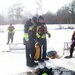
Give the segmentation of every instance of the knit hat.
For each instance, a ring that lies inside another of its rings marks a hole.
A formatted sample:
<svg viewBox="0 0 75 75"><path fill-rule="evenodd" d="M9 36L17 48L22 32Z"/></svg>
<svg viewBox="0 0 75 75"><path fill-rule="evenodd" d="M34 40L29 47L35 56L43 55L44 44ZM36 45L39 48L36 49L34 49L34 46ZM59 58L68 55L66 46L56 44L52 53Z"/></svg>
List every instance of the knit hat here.
<svg viewBox="0 0 75 75"><path fill-rule="evenodd" d="M12 25L11 23L10 25Z"/></svg>
<svg viewBox="0 0 75 75"><path fill-rule="evenodd" d="M44 17L43 16L39 16L38 21L40 19L44 20Z"/></svg>
<svg viewBox="0 0 75 75"><path fill-rule="evenodd" d="M37 17L33 17L32 19L37 25Z"/></svg>

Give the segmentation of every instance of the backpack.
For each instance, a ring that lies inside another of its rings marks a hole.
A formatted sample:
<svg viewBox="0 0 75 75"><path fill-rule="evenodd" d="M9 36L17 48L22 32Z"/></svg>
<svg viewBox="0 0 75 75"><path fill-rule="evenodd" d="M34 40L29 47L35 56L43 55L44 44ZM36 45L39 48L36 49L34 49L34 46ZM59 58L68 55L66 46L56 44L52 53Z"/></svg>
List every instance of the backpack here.
<svg viewBox="0 0 75 75"><path fill-rule="evenodd" d="M57 52L54 50L47 52L46 55L51 58L53 59L57 57L56 56Z"/></svg>

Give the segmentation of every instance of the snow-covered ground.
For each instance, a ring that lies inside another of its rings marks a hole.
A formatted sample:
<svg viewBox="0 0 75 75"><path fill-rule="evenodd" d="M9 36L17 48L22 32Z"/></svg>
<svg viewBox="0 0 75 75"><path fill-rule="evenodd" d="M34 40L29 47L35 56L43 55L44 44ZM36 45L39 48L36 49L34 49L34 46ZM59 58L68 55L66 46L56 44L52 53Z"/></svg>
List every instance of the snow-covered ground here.
<svg viewBox="0 0 75 75"><path fill-rule="evenodd" d="M5 32L1 32L0 35L0 41L1 39L0 44L0 75L15 75L19 74L23 72L25 72L29 70L31 70L26 66L25 51L26 50L12 50L11 52L7 52L5 51L9 51L9 45L6 45L7 41L7 35L6 28L9 26L0 26L0 30L1 29ZM60 30L58 29L56 30L54 29L59 27L57 25L53 25L49 26L48 24L47 28L48 26L48 30L51 34L51 38L48 38L47 36L47 41L48 41L47 45L48 49L47 49L48 51L52 49L52 48L57 51L59 52L57 53L63 57L59 59L49 59L49 64L48 62L47 66L55 67L58 66L71 70L75 71L75 51L74 54L74 58L69 59L65 59L64 57L66 55L69 55L69 53L65 52L65 55L64 54L63 56L63 52L64 42L71 42L71 36L73 32L75 29L64 29ZM23 41L23 25L18 25L14 26L16 27L16 32L14 38L14 43L22 43ZM64 24L64 27L67 27L67 25L65 26ZM24 45L23 46L24 48Z"/></svg>

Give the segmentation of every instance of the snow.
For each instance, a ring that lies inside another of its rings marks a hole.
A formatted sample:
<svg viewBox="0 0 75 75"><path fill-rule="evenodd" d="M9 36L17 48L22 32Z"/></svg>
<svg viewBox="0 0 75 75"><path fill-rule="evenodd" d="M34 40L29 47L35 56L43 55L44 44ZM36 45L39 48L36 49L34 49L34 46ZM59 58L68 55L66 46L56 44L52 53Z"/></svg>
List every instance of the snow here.
<svg viewBox="0 0 75 75"><path fill-rule="evenodd" d="M4 26L0 26L0 29L4 30L2 31L4 32L0 32L0 41L1 39L0 46L0 75L15 75L25 72L32 69L30 69L30 68L26 66L25 50L13 50L10 52L6 52L7 50L9 51L9 45L6 45L7 41L7 34L6 30L8 26L8 25ZM52 25L48 26L50 25L47 26L49 33L50 31L51 37L52 38L48 38L48 35L47 37L47 41L48 41L47 45L48 49L47 49L48 51L53 49L57 51L60 56L61 54L62 58L58 59L49 59L49 61L47 65L48 66L54 67L58 66L71 70L75 71L75 51L73 55L74 55L74 58L68 59L66 59L63 57L70 54L68 53L66 51L64 56L63 53L64 42L71 42L71 36L73 32L75 29L61 29L63 30L56 29L58 30L54 29L60 27L57 25ZM16 28L16 32L14 36L14 43L22 43L23 41L23 25L20 24L15 26ZM67 27L67 24L66 26L64 25L61 26Z"/></svg>

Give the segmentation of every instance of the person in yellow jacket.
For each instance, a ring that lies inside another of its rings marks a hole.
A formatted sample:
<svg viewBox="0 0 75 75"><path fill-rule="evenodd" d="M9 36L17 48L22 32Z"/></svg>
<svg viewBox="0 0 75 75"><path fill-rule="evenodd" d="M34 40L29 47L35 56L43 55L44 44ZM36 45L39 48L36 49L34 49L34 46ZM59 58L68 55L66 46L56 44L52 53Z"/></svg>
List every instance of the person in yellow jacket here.
<svg viewBox="0 0 75 75"><path fill-rule="evenodd" d="M8 39L7 43L8 45L11 39L11 43L13 43L14 35L15 31L15 27L11 24L10 25L7 29L8 35Z"/></svg>
<svg viewBox="0 0 75 75"><path fill-rule="evenodd" d="M46 58L47 45L46 38L46 34L48 34L49 39L51 35L50 34L47 30L46 23L45 25L43 16L39 16L38 21L37 30L36 34L37 40L41 45L40 51L41 49L40 54L40 56L39 61L48 60L47 56Z"/></svg>

